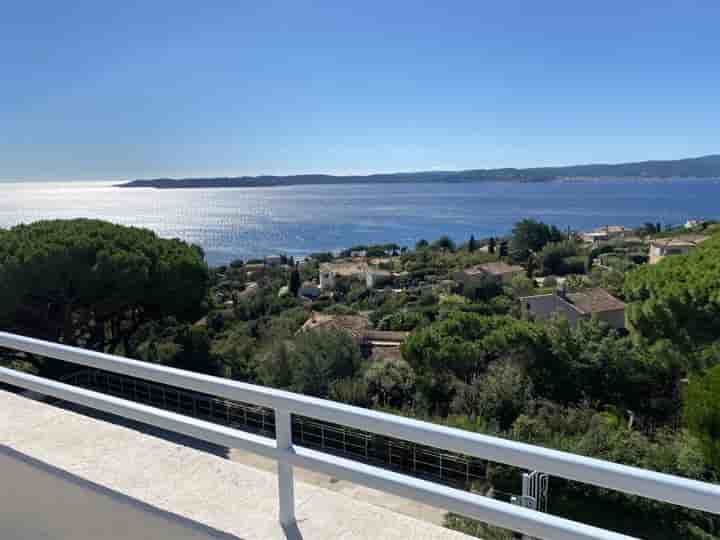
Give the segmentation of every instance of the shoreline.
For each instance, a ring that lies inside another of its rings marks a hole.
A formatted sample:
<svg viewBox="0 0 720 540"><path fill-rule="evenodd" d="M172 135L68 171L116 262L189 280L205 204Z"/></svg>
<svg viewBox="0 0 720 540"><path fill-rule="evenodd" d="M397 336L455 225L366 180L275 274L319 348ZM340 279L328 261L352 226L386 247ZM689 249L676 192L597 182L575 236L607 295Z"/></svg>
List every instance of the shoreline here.
<svg viewBox="0 0 720 540"><path fill-rule="evenodd" d="M702 181L720 181L720 176L699 177L695 176L648 177L628 176L601 177L596 176L583 176L579 177L532 178L522 179L501 178L471 179L464 180L456 179L448 180L426 179L375 181L368 179L354 180L290 182L238 181L231 179L180 179L136 180L119 184L112 184L113 188L128 188L137 189L141 188L162 190L195 189L229 189L262 188L283 188L309 186L339 186L362 185L372 186L383 185L391 186L419 184L449 185L495 183L526 184L601 182L633 181L638 182L661 182L677 180Z"/></svg>

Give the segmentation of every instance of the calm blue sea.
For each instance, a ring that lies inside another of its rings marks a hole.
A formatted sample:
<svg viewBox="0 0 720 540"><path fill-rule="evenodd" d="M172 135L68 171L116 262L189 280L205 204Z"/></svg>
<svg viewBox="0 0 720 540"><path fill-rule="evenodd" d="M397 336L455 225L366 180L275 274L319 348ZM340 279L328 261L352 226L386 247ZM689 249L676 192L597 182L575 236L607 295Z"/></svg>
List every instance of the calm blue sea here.
<svg viewBox="0 0 720 540"><path fill-rule="evenodd" d="M26 183L0 183L0 228L47 218L94 217L124 224L150 228L163 237L178 237L203 246L210 264L220 264L236 258L246 258L278 253L299 256L315 251L331 251L359 244L395 242L401 245L413 245L419 238L434 239L446 233L461 242L473 234L478 238L508 233L514 222L524 217L532 217L560 226L580 230L608 224L637 225L647 221L678 224L690 218L720 218L720 180L677 180L609 180L523 184L504 183L319 186L300 186L277 188L242 188L203 190L116 189L106 182Z"/></svg>

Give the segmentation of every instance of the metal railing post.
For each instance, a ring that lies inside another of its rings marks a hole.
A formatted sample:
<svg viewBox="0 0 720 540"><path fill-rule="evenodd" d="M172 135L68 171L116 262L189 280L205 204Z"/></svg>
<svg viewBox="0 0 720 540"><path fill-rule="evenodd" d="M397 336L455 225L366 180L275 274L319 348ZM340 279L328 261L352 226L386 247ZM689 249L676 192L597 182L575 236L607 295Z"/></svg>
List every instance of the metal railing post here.
<svg viewBox="0 0 720 540"><path fill-rule="evenodd" d="M284 527L294 526L295 522L294 486L293 469L292 465L279 459L277 467L278 473L279 503L279 518L280 524ZM288 410L275 409L276 443L278 450L292 450L292 437L291 414Z"/></svg>

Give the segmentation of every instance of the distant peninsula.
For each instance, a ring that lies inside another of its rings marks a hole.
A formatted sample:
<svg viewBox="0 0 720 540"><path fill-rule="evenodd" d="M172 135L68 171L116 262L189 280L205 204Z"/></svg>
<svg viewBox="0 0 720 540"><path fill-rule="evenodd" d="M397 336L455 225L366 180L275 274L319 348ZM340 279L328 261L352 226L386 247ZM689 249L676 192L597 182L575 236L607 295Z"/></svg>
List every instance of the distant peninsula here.
<svg viewBox="0 0 720 540"><path fill-rule="evenodd" d="M677 160L663 160L613 164L593 164L555 167L483 169L456 171L429 171L359 175L341 175L311 174L280 176L255 176L175 179L165 178L133 180L116 186L126 188L138 187L164 189L200 188L263 187L272 187L302 185L358 184L374 183L381 184L416 183L460 183L488 181L535 182L580 179L656 178L720 178L720 154Z"/></svg>

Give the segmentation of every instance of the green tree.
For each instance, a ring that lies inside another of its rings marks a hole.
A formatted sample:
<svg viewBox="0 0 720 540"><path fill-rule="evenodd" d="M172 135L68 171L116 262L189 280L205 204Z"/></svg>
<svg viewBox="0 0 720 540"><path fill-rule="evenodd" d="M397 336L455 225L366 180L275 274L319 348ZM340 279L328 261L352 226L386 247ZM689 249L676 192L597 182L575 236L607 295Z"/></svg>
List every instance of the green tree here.
<svg viewBox="0 0 720 540"><path fill-rule="evenodd" d="M527 296L533 293L535 285L534 281L528 277L524 275L517 275L511 280L510 287L511 287L513 296L518 297Z"/></svg>
<svg viewBox="0 0 720 540"><path fill-rule="evenodd" d="M284 389L290 389L293 379L292 365L287 344L281 341L274 345L270 351L261 357L258 368L258 373L259 381L264 385Z"/></svg>
<svg viewBox="0 0 720 540"><path fill-rule="evenodd" d="M424 239L419 239L421 240L418 240L415 247L416 247L416 250L421 250L427 248L429 245L428 241Z"/></svg>
<svg viewBox="0 0 720 540"><path fill-rule="evenodd" d="M411 403L415 390L415 384L416 376L409 364L403 360L381 359L369 365L363 376L368 386L369 395L379 405L383 407L387 406L400 408Z"/></svg>
<svg viewBox="0 0 720 540"><path fill-rule="evenodd" d="M468 252L473 253L477 248L476 241L474 235L471 235L470 239L468 243Z"/></svg>
<svg viewBox="0 0 720 540"><path fill-rule="evenodd" d="M537 270L537 263L536 258L532 253L527 260L526 271L526 276L531 280L533 279Z"/></svg>
<svg viewBox="0 0 720 540"><path fill-rule="evenodd" d="M293 297L297 297L300 289L301 284L301 280L299 271L297 267L294 267L290 275L289 288L291 293Z"/></svg>
<svg viewBox="0 0 720 540"><path fill-rule="evenodd" d="M379 330L400 331L411 331L429 322L428 317L423 313L419 311L393 311L392 313L381 318L378 322L377 327Z"/></svg>
<svg viewBox="0 0 720 540"><path fill-rule="evenodd" d="M626 312L630 329L636 337L651 343L666 339L686 353L691 355L716 342L720 332L720 236L715 236L684 256L668 257L657 264L640 267L626 275L623 291L625 297L631 304Z"/></svg>
<svg viewBox="0 0 720 540"><path fill-rule="evenodd" d="M509 253L508 247L508 243L506 240L502 240L499 245L499 257L502 258L507 257Z"/></svg>
<svg viewBox="0 0 720 540"><path fill-rule="evenodd" d="M503 292L503 288L501 282L494 276L487 274L483 274L472 281L464 285L462 293L468 298L477 301L488 301L502 294Z"/></svg>
<svg viewBox="0 0 720 540"><path fill-rule="evenodd" d="M495 423L502 431L510 428L519 415L525 412L532 396L532 383L523 369L513 362L506 360L494 362L490 365L486 373L473 379L470 384L462 386L454 400L452 406L455 412L473 417L480 416L488 423Z"/></svg>
<svg viewBox="0 0 720 540"><path fill-rule="evenodd" d="M437 240L433 244L434 249L440 249L452 252L454 252L456 248L455 242L447 235L443 235Z"/></svg>
<svg viewBox="0 0 720 540"><path fill-rule="evenodd" d="M74 220L40 221L29 225L21 225L0 234L0 323L24 333L73 345L79 344L98 349L115 348L122 344L129 355L129 336L146 321L172 315L188 321L200 315L207 290L209 274L201 249L177 240L162 240L149 230L121 226L97 220L78 219Z"/></svg>
<svg viewBox="0 0 720 540"><path fill-rule="evenodd" d="M701 443L703 453L708 464L715 470L716 474L720 475L720 365L708 370L703 374L690 376L684 413L690 431Z"/></svg>
<svg viewBox="0 0 720 540"><path fill-rule="evenodd" d="M510 244L510 254L512 259L516 261L522 261L526 260L530 253L539 251L547 244L551 242L558 242L563 239L563 235L558 228L532 219L525 219L516 223L513 229Z"/></svg>
<svg viewBox="0 0 720 540"><path fill-rule="evenodd" d="M175 343L178 347L177 355L168 363L174 367L185 370L219 376L224 375L218 358L211 354L211 342L207 332L204 328L199 327L185 326L177 335L175 339Z"/></svg>
<svg viewBox="0 0 720 540"><path fill-rule="evenodd" d="M367 384L363 379L347 378L339 379L334 381L330 384L329 393L330 399L351 405L362 407L369 407L372 403Z"/></svg>
<svg viewBox="0 0 720 540"><path fill-rule="evenodd" d="M545 275L555 274L556 275L565 275L570 269L568 262L568 258L578 255L579 247L576 242L569 240L559 242L547 243L538 254L539 263ZM583 260L583 271L584 269L584 258Z"/></svg>
<svg viewBox="0 0 720 540"><path fill-rule="evenodd" d="M359 368L361 361L361 357L359 347L348 333L341 331L330 331L318 330L301 334L296 340L290 356L293 375L293 389L300 393L322 397L328 397L331 385L338 380L353 377Z"/></svg>
<svg viewBox="0 0 720 540"><path fill-rule="evenodd" d="M489 239L488 246L488 252L491 254L495 254L497 243L497 242L496 238L492 237Z"/></svg>

